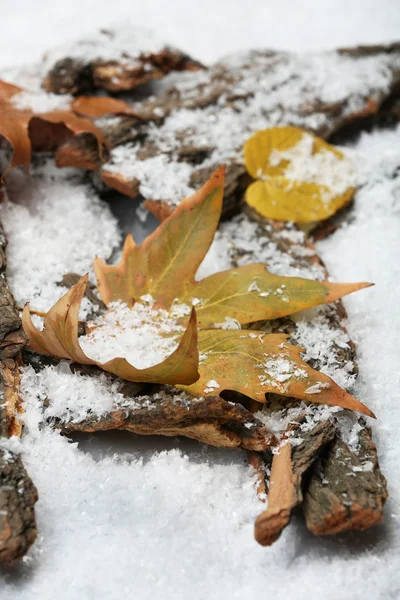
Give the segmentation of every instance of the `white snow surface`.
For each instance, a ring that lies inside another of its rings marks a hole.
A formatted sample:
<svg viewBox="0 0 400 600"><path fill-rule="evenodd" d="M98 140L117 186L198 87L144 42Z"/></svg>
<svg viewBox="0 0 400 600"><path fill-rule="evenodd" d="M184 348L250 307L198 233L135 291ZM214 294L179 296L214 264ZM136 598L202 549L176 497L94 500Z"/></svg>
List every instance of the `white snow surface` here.
<svg viewBox="0 0 400 600"><path fill-rule="evenodd" d="M27 395L26 434L20 441L7 441L9 449L21 451L27 468L41 494L37 506L38 540L17 568L0 571L1 600L51 600L55 594L62 600L118 600L126 595L142 600L158 597L164 599L257 599L264 596L298 600L397 600L400 596L399 558L400 550L400 473L398 467L398 435L400 411L396 396L399 385L398 357L400 249L398 238L400 214L400 175L391 177L400 167L400 130L363 135L356 148L365 153L364 171L370 182L358 193L351 223L317 246L335 280L372 280L378 285L367 293L346 297L350 335L357 341L360 372L355 393L379 415L375 430L383 470L389 481L390 496L386 509L386 523L366 533L319 539L308 534L301 520L296 517L273 548L261 548L253 540L253 521L264 506L255 496L254 479L243 452L220 451L190 442L128 436L123 443L111 437L100 445L97 439L79 446L49 429L39 430L40 414L36 394ZM227 52L243 48L273 46L299 50L389 41L400 32L400 10L397 2L365 0L278 2L256 0L190 3L185 0L143 2L123 0L112 7L113 19L130 15L140 25L152 24L164 37L206 61L213 61ZM38 58L46 46L78 36L97 26L110 23L110 3L103 0L57 4L49 0L37 3L3 1L0 25L1 64L5 66ZM72 208L66 199L63 215L67 220ZM114 242L110 239L103 255L110 253ZM48 298L39 305L45 309L54 299ZM348 424L349 440L354 433L354 425ZM80 258L73 258L74 270Z"/></svg>
<svg viewBox="0 0 400 600"><path fill-rule="evenodd" d="M91 330L87 335L80 337L80 346L88 357L101 363L105 363L115 358L124 358L137 369L144 369L161 363L176 350L185 328L176 321L182 314L182 307L185 315L190 311L190 307L183 305L178 305L180 310L174 310L175 306L169 311L154 307L154 299L149 295L143 297L131 308L120 302L111 303L107 312L88 324Z"/></svg>
<svg viewBox="0 0 400 600"><path fill-rule="evenodd" d="M94 282L93 261L97 254L104 259L109 258L113 249L120 243L120 235L117 224L106 203L101 202L90 186L82 182L82 174L71 169L57 169L49 163L32 170L33 178L25 177L22 172L14 171L9 190L9 199L0 204L0 215L8 240L8 262L7 273L10 286L18 305L22 307L26 302L30 302L30 308L45 313L67 291L66 287L57 285L67 273L73 272L83 275L88 271ZM85 297L82 303L82 318L89 312L92 305Z"/></svg>

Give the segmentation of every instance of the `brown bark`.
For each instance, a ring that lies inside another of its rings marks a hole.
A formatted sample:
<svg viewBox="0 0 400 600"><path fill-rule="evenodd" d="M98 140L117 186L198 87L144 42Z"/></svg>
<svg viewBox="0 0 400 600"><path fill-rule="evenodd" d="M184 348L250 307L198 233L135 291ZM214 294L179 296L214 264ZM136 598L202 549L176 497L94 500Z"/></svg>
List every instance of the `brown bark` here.
<svg viewBox="0 0 400 600"><path fill-rule="evenodd" d="M319 59L312 66L296 72L296 65L301 56L282 52L262 51L249 52L242 65L230 60L217 63L199 77L195 74L186 78L184 85L169 89L156 98L151 98L135 104L135 110L145 121L157 111L162 115L156 124L159 130L156 142L152 134L152 128L144 123L140 124L140 136L138 126L131 127L138 132L136 140L140 145L140 151L133 160L143 160L160 154L165 156L172 169L179 163L186 163L192 167L192 174L188 182L192 187L200 186L217 166L217 162L210 164L211 155L219 150L218 141L211 145L203 141L200 134L196 143L196 115L203 110L206 119L211 110L217 122L222 110L231 110L239 114L248 109L257 94L270 92L272 97L290 85L290 93L277 97L276 105L265 107L261 101L252 108L252 119L256 120L258 129L279 125L294 125L302 127L328 139L344 129L353 128L358 123L365 125L366 119L374 119L391 114L392 100L400 95L399 46L373 46L368 53L369 60L386 60L390 75L388 84L371 84L370 89L366 89L363 75L372 66L363 62L366 50L350 52L340 51L335 56L335 62L328 59L332 54L320 54ZM227 161L227 184L225 192L225 208L229 214L240 202L248 180L242 159L242 146L253 131L249 120L243 119L241 145L237 148L232 148L232 158ZM359 90L356 81L349 96L340 101L321 102L319 83L322 76L340 77L340 69L347 73L349 61L353 63L360 82ZM116 167L110 158L109 164L114 166L109 170L107 163L102 167L103 180L113 174L107 183L112 186L116 180L119 189L137 190L138 180L122 167ZM165 118L172 115L177 119L180 111L184 112L193 111L193 122L190 127L172 133L169 127L162 128ZM112 148L124 145L125 127L115 123L108 128L113 130ZM160 200L148 191L146 197L148 207L158 216L160 209ZM296 73L289 80L283 76L286 70ZM78 142L73 140L67 144L72 154L72 146ZM277 78L269 77L269 73L277 73ZM151 191L151 186L146 180L146 189ZM298 105L293 104L294 98L299 98ZM393 107L393 115L396 119L397 111ZM127 147L127 163L129 163L129 151ZM174 203L180 198L171 198Z"/></svg>
<svg viewBox="0 0 400 600"><path fill-rule="evenodd" d="M13 435L20 436L22 423L18 417L21 410L19 392L19 360L18 356L25 343L25 338L17 309L6 278L6 239L0 223L0 389L2 400L0 407L0 564L10 564L24 555L27 550L36 538L36 525L34 513L34 505L37 500L37 492L23 465L21 457L2 447L2 441Z"/></svg>
<svg viewBox="0 0 400 600"><path fill-rule="evenodd" d="M380 523L383 517L383 508L388 495L386 481L380 471L376 448L371 436L371 431L366 428L361 431L359 438L359 450L355 451L349 448L337 435L327 451L313 467L309 484L305 496L303 507L307 528L316 535L329 535L351 530L363 530Z"/></svg>
<svg viewBox="0 0 400 600"><path fill-rule="evenodd" d="M34 512L34 505L38 498L37 491L23 465L21 457L6 449L0 447L0 564L11 564L23 556L35 540L37 533Z"/></svg>
<svg viewBox="0 0 400 600"><path fill-rule="evenodd" d="M196 70L203 68L201 64L179 50L166 46L153 52L148 52L133 56L129 56L129 49L111 61L107 56L107 45L112 45L119 37L119 30L101 30L102 37L93 40L91 45L92 55L95 48L99 51L96 59L86 59L83 52L81 58L69 57L67 48L65 57L50 65L49 70L42 84L47 91L59 94L73 94L84 93L100 88L113 92L132 90L140 85L152 80L161 78L171 71ZM135 38L135 29L132 29L132 38ZM74 50L80 45L78 41L74 46Z"/></svg>
<svg viewBox="0 0 400 600"><path fill-rule="evenodd" d="M281 447L279 453L273 455L268 495L268 508L255 521L255 538L257 542L264 546L270 545L278 539L283 529L289 523L292 510L303 501L302 484L304 476L321 451L333 438L335 434L335 427L328 420L315 426L311 431L299 434L302 439L301 445L291 445L290 440L285 446Z"/></svg>
<svg viewBox="0 0 400 600"><path fill-rule="evenodd" d="M227 402L221 398L213 397L202 399L193 399L188 396L183 396L176 390L171 389L159 397L152 395L133 398L130 406L129 401L121 407L117 406L100 418L90 415L82 421L54 422L55 426L61 428L66 434L79 431L88 432L104 431L114 429L125 430L142 435L185 436L218 447L252 450L261 452L266 450L276 443L276 439L263 424L240 404Z"/></svg>

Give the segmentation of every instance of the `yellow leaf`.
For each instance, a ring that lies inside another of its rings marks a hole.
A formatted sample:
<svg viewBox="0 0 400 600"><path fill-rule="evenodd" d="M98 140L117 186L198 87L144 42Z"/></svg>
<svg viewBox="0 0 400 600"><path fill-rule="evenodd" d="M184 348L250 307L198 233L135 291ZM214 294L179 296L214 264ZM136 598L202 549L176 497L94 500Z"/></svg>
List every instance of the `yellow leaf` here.
<svg viewBox="0 0 400 600"><path fill-rule="evenodd" d="M349 293L368 287L371 283L352 283L348 284L324 282L300 278L279 276L269 272L264 264L253 264L217 273L198 282L194 282L187 288L186 295L180 300L191 304L195 299L198 322L200 328L214 327L225 322L226 317L237 320L241 325L261 320L267 320L279 318L321 304L331 302Z"/></svg>
<svg viewBox="0 0 400 600"><path fill-rule="evenodd" d="M29 342L29 348L36 352L75 361L82 364L96 365L104 370L131 381L160 383L169 384L195 382L198 377L197 323L194 308L191 314L188 325L176 350L161 363L155 365L145 369L138 369L122 358L116 358L105 363L96 362L85 355L80 347L78 339L78 321L79 309L86 287L88 275L78 281L50 310L44 318L44 327L42 331L37 330L32 321L29 310L29 303L24 307L22 323Z"/></svg>
<svg viewBox="0 0 400 600"><path fill-rule="evenodd" d="M181 320L185 322L191 312L187 328L178 347L164 362L146 369L137 369L120 356L101 364L87 357L79 345L78 334L78 312L88 277L80 280L46 315L44 331L40 332L33 326L27 306L24 311L23 324L32 350L98 366L128 380L180 384L190 393L198 396L219 394L224 389L233 390L265 403L265 393L272 392L288 397L340 406L372 415L367 408L334 383L329 377L314 370L300 359L300 349L287 343L287 335L273 335L245 330L229 331L224 328L225 321L234 319L243 324L258 320L273 319L333 300L371 284L339 284L278 276L268 272L263 264L248 265L213 275L199 282L194 280L197 270L213 240L221 212L225 170L221 167L195 195L184 200L167 220L138 247L130 236L126 238L121 263L110 267L97 258L95 262L95 269L102 298L107 305L114 301L126 303L132 310L135 303L155 322L163 310L171 315L182 315ZM182 331L181 323L173 316L172 332ZM193 304L197 308L202 329L198 332ZM148 314L142 304L158 310ZM197 335L201 359L198 366ZM133 328L133 334L138 335L138 329Z"/></svg>
<svg viewBox="0 0 400 600"><path fill-rule="evenodd" d="M182 201L172 215L163 222L140 246L136 246L131 236L126 239L122 259L119 265L109 266L96 257L95 268L99 290L103 301L108 305L111 301L120 300L132 306L135 300L146 294L151 294L162 307L169 308L175 298L179 298L184 295L186 287L193 278L213 240L222 209L224 174L224 167L220 167L208 181L196 194Z"/></svg>
<svg viewBox="0 0 400 600"><path fill-rule="evenodd" d="M219 395L224 390L232 390L242 393L259 402L266 403L265 393L273 393L306 401L332 405L360 412L371 417L375 416L367 407L338 386L333 380L326 375L313 369L299 357L302 349L287 343L287 334L266 334L260 331L232 330L204 330L199 332L199 348L201 358L199 368L200 377L194 385L180 387L194 396L206 396Z"/></svg>
<svg viewBox="0 0 400 600"><path fill-rule="evenodd" d="M315 136L295 127L277 127L257 132L244 145L244 160L249 174L258 181L253 182L246 190L246 202L267 218L304 223L308 223L328 218L350 201L354 193L355 174L352 164L338 149Z"/></svg>

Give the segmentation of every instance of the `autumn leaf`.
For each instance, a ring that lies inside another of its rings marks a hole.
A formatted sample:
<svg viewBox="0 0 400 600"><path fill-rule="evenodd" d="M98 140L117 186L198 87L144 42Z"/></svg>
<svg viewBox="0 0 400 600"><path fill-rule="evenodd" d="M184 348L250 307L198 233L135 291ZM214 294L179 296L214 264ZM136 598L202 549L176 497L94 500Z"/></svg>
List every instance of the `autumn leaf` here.
<svg viewBox="0 0 400 600"><path fill-rule="evenodd" d="M0 81L0 134L12 145L13 153L11 161L5 172L17 166L24 166L27 171L30 165L32 148L40 150L52 150L64 141L68 131L72 135L89 134L95 137L100 159L105 160L105 152L108 145L102 133L90 119L109 114L125 114L134 115L129 105L122 101L111 98L83 97L74 99L69 107L58 110L39 112L23 106L30 104L26 99L27 92L22 88ZM46 95L37 93L36 104L40 104L40 98L46 99ZM74 166L85 167L85 165L74 162ZM35 92L28 93L35 101Z"/></svg>
<svg viewBox="0 0 400 600"><path fill-rule="evenodd" d="M193 309L187 327L176 350L161 363L145 369L137 369L123 358L115 358L105 363L100 363L86 356L80 346L78 338L78 321L79 309L87 284L88 276L84 276L49 310L44 319L44 329L40 332L33 324L29 310L29 303L24 308L22 318L24 330L28 338L30 349L39 353L72 360L82 364L96 365L107 371L130 381L158 382L168 384L185 383L189 380L195 381L198 377L197 365L198 361L196 316Z"/></svg>
<svg viewBox="0 0 400 600"><path fill-rule="evenodd" d="M182 386L182 389L195 396L219 395L225 389L233 390L242 393L259 402L266 403L265 393L273 393L294 398L355 410L374 418L373 413L334 382L330 377L313 369L299 357L303 350L287 342L289 336L285 334L266 334L260 331L232 330L216 330L199 330L200 378L191 386Z"/></svg>
<svg viewBox="0 0 400 600"><path fill-rule="evenodd" d="M258 320L272 319L335 299L370 284L337 284L277 276L268 272L263 264L250 265L216 274L196 283L194 277L212 242L221 215L225 169L221 167L196 194L183 200L171 216L138 247L129 235L125 242L121 263L109 266L96 257L95 266L99 292L111 315L121 303L129 311L143 310L158 322L161 314L166 318L175 315L172 328L175 333L185 327L190 314L189 324L177 350L148 375L136 370L120 358L105 362L88 358L79 344L77 336L79 306L85 283L84 279L51 309L46 317L44 332L38 332L31 323L28 309L24 310L23 323L32 349L85 363L94 364L130 380L164 382L171 379L194 396L218 395L225 389L238 391L260 402L265 402L265 394L271 392L290 397L348 408L373 416L366 407L343 390L327 376L314 370L300 358L301 349L287 343L287 335L268 335L262 332L226 329L232 322L238 325ZM199 314L198 342L200 361L197 375L194 352L196 320L193 306ZM129 317L125 314L114 320L110 335L115 338L123 320ZM90 324L94 337L107 322L107 318ZM139 327L131 334L144 335L144 330Z"/></svg>
<svg viewBox="0 0 400 600"><path fill-rule="evenodd" d="M338 149L312 134L294 127L277 127L257 132L244 145L244 158L247 170L256 181L249 185L246 191L246 201L262 215L268 218L301 223L309 223L326 219L349 202L354 194L356 181L356 175L352 163Z"/></svg>

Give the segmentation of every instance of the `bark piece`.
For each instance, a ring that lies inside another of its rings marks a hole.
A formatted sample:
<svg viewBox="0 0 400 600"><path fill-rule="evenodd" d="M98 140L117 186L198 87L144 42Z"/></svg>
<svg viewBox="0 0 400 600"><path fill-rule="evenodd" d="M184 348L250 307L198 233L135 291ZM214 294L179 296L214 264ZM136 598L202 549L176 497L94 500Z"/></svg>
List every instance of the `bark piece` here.
<svg viewBox="0 0 400 600"><path fill-rule="evenodd" d="M179 50L169 46L157 39L148 31L136 28L129 27L113 30L102 30L90 38L77 41L48 53L44 59L48 71L43 83L44 88L48 91L59 94L75 94L90 91L97 88L102 88L112 92L131 90L153 79L159 79L171 71L194 70L202 68L201 64Z"/></svg>
<svg viewBox="0 0 400 600"><path fill-rule="evenodd" d="M0 361L6 361L13 358L18 354L25 343L25 336L22 328L18 310L13 297L9 288L6 276L6 254L7 240L0 222Z"/></svg>
<svg viewBox="0 0 400 600"><path fill-rule="evenodd" d="M34 505L38 498L37 491L24 467L20 456L0 446L0 564L11 564L23 556L34 541L37 534L34 510Z"/></svg>
<svg viewBox="0 0 400 600"><path fill-rule="evenodd" d="M19 392L19 383L18 356L25 343L25 336L23 332L18 311L6 278L6 252L7 240L0 222L0 391L2 399L0 406L0 564L10 564L24 555L27 550L36 538L36 526L34 512L34 505L37 500L37 492L23 465L21 457L2 447L2 441L13 435L20 436L22 423L18 416L21 410Z"/></svg>
<svg viewBox="0 0 400 600"><path fill-rule="evenodd" d="M317 424L311 431L300 434L303 440L300 445L291 445L290 441L284 446L280 448L279 453L273 455L268 495L268 508L255 521L255 538L257 542L264 546L270 545L278 539L283 529L289 523L292 510L303 501L302 487L303 477L321 451L333 438L335 434L335 427L331 422L327 421Z"/></svg>
<svg viewBox="0 0 400 600"><path fill-rule="evenodd" d="M110 412L100 417L88 414L87 418L76 422L71 419L67 421L57 420L53 423L67 433L80 431L87 432L104 431L114 429L126 430L137 434L148 435L185 436L216 447L235 448L259 451L267 450L276 443L276 439L257 418L239 404L228 402L220 398L214 397L195 399L172 388L162 388L159 394L129 398L129 390L125 389L128 401L121 406L116 405Z"/></svg>
<svg viewBox="0 0 400 600"><path fill-rule="evenodd" d="M134 107L136 113L147 117L155 111L160 115L159 122L144 123L133 144L126 144L122 140L126 134L123 126L119 142L119 123L109 120L109 129L114 129L111 158L101 169L103 180L111 186L116 182L119 190L131 190L132 195L138 189L148 202L148 206L157 215L165 204L173 207L207 179L208 174L223 162L227 163L226 207L229 212L240 203L246 183L242 154L243 144L254 131L277 125L293 125L302 127L325 138L356 122L364 122L365 118L379 114L382 107L387 112L388 101L399 96L400 62L400 50L397 45L372 47L369 53L330 52L302 55L270 51L253 51L221 61L205 71L183 75L181 81L158 97L136 103ZM172 177L180 181L178 186L161 185ZM344 81L340 89L331 87L338 80Z"/></svg>
<svg viewBox="0 0 400 600"><path fill-rule="evenodd" d="M371 436L370 428L364 428L359 435L359 450L355 451L347 446L337 435L327 451L317 462L313 467L309 484L305 496L303 507L307 528L316 535L329 535L351 530L364 530L381 522L383 515L383 508L388 495L386 481L380 471L376 448Z"/></svg>

